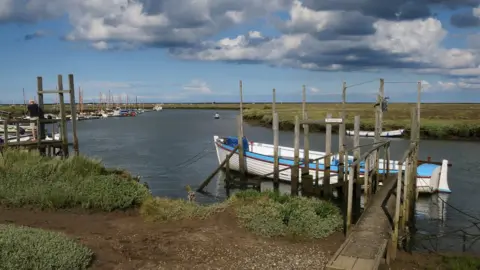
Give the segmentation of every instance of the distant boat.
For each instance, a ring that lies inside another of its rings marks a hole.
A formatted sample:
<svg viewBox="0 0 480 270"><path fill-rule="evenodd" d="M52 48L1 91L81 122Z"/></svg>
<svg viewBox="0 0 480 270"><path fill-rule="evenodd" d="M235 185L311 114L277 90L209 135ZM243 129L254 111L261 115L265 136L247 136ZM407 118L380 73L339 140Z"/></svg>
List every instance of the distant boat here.
<svg viewBox="0 0 480 270"><path fill-rule="evenodd" d="M220 117L221 116L217 113L215 113L214 118L215 119L219 119Z"/></svg>
<svg viewBox="0 0 480 270"><path fill-rule="evenodd" d="M399 129L397 130L387 131L381 132L380 137L402 137L405 130L403 129ZM375 132L373 131L360 131L359 134L360 137L375 137ZM347 129L346 134L350 136L354 136L354 131L352 130L348 130Z"/></svg>
<svg viewBox="0 0 480 270"><path fill-rule="evenodd" d="M154 106L153 110L156 111L162 111L163 109L163 107L162 106L157 104L157 105Z"/></svg>

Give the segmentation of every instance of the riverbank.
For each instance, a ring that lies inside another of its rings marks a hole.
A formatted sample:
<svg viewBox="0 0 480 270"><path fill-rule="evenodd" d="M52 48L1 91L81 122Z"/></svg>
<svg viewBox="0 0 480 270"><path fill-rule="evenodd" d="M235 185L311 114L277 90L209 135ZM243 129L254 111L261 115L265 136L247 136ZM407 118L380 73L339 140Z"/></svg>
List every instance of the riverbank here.
<svg viewBox="0 0 480 270"><path fill-rule="evenodd" d="M477 116L480 114L480 104L458 104L450 103L446 104L432 103L421 104L421 137L431 139L462 140L471 140L480 138L480 121ZM390 103L388 109L384 114L384 119L383 130L388 130L405 129L405 137L409 138L411 107L415 105L411 103ZM361 119L361 130L373 131L375 124L375 116L373 104L361 103L346 103L346 109L347 119L346 126L347 130L353 130L353 120L355 115L359 115ZM247 122L254 125L271 126L272 122L272 115L271 104L244 104L244 117ZM291 103L287 104L276 104L276 110L279 114L280 124L280 129L289 131L294 129L294 115L301 115L302 107L300 103ZM339 117L341 114L341 104L337 103L311 103L307 105L308 117L314 119L324 119L329 112L334 117ZM170 109L184 109L235 110L239 108L239 104L166 104L163 108ZM311 125L310 131L325 132L325 125ZM337 132L336 127L333 127L333 132Z"/></svg>
<svg viewBox="0 0 480 270"><path fill-rule="evenodd" d="M260 193L253 191L241 191L225 202L209 205L201 205L191 202L151 196L147 188L126 172L105 169L101 162L82 157L74 157L64 160L39 157L35 154L12 152L7 151L0 158L0 260L7 269L40 269L39 265L55 269L83 269L86 264L91 269L300 269L321 269L345 239L339 231L342 221L338 209L330 203L314 199L280 196L273 193ZM400 260L394 264L392 269L415 269L416 265L436 267L444 263L441 256L413 256L401 253ZM35 258L29 261L29 265L25 265L25 258ZM61 251L66 249L73 251L67 254ZM69 262L68 267L58 264Z"/></svg>

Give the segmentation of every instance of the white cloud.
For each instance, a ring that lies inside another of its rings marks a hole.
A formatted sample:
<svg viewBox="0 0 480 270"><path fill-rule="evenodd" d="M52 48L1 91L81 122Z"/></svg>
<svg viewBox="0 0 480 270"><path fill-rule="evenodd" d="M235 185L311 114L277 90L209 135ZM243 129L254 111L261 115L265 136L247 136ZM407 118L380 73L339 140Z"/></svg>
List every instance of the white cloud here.
<svg viewBox="0 0 480 270"><path fill-rule="evenodd" d="M171 54L184 59L198 59L208 61L226 61L268 64L314 70L326 70L330 71L351 70L406 69L411 71L459 76L480 76L480 52L475 38L470 49L443 47L442 43L448 34L439 20L429 16L432 6L439 10L438 0L411 1L407 0L388 1L382 0L346 0L330 1L308 0L168 0L157 1L149 0L0 0L0 22L33 22L67 15L73 30L65 34L66 40L73 42L85 42L97 50L119 50L155 47L169 48ZM269 37L253 28L245 35L232 36L213 41L212 37L241 24L250 23L267 17L281 34ZM480 7L471 0L443 0L450 7L472 7L473 16L480 16ZM275 15L279 11L287 12L290 16L286 21ZM401 15L396 17L399 10Z"/></svg>
<svg viewBox="0 0 480 270"><path fill-rule="evenodd" d="M193 80L189 83L183 86L183 89L193 94L210 94L213 92L212 91L206 82L201 80L196 79L194 80Z"/></svg>

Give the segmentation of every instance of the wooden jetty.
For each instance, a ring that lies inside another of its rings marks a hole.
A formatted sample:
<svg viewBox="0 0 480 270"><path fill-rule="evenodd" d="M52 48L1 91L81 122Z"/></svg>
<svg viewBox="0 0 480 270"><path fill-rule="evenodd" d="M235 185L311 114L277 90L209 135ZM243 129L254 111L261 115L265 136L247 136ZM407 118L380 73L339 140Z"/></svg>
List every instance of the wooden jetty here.
<svg viewBox="0 0 480 270"><path fill-rule="evenodd" d="M42 77L37 77L37 90L38 106L44 111L44 94L57 94L60 106L60 119L39 119L35 120L23 119L17 119L9 115L4 116L0 123L4 128L4 143L0 145L0 152L9 148L24 149L29 151L37 149L42 155L66 157L69 155L69 146L73 146L74 154L79 155L79 148L77 136L75 90L73 73L68 76L69 85L67 90L64 89L62 75L58 75L57 80L57 90L44 90ZM37 141L20 141L20 124L30 124L36 122L37 132ZM69 96L70 111L72 116L71 123L72 121L73 143L69 143L68 139L67 120L67 114L65 102L65 95ZM9 136L7 129L9 125L16 125L16 141L13 142L8 140ZM46 125L51 125L52 136L52 140L46 140ZM55 132L57 124L59 127L60 139L55 139Z"/></svg>

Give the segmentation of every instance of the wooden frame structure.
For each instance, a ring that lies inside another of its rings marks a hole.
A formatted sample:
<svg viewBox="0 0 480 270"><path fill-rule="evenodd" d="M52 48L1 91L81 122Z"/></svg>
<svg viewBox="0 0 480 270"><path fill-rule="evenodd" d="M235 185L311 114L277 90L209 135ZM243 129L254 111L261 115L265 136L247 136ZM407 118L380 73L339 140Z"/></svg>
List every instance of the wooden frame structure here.
<svg viewBox="0 0 480 270"><path fill-rule="evenodd" d="M79 150L76 120L77 122L75 95L74 78L73 74L68 74L69 84L68 90L64 90L63 83L63 79L62 75L58 75L57 80L57 90L44 90L42 77L37 77L37 88L38 106L44 111L44 94L57 94L60 105L60 119L39 119L35 120L15 119L10 116L3 120L0 120L4 127L4 143L0 147L2 151L7 148L11 147L31 150L36 149L43 155L68 157L69 153L69 146L73 145L75 155L79 155ZM32 141L20 142L20 124L36 123L37 129L37 140L34 142ZM73 144L68 142L68 137L67 122L65 101L64 94L69 95L73 137ZM52 140L45 140L46 135L45 128L45 124L52 124L52 131L55 131L55 124L60 124L60 140L56 140L52 132ZM16 125L16 142L9 142L8 137L9 139L8 125Z"/></svg>

